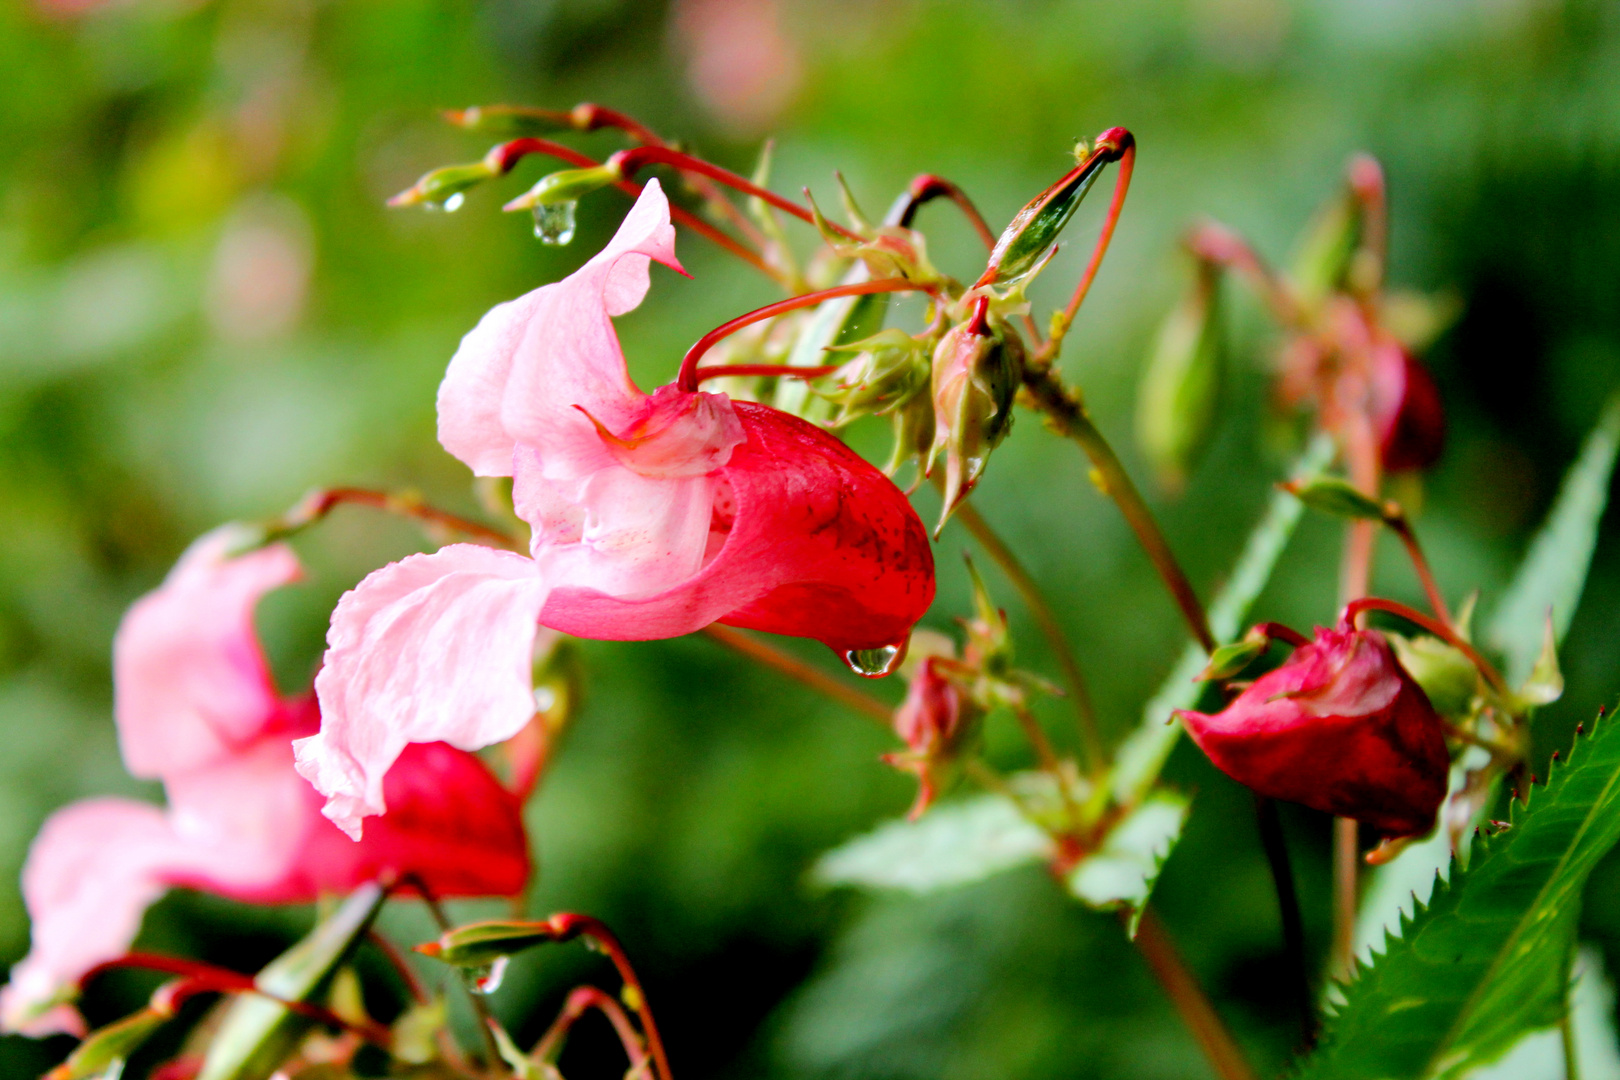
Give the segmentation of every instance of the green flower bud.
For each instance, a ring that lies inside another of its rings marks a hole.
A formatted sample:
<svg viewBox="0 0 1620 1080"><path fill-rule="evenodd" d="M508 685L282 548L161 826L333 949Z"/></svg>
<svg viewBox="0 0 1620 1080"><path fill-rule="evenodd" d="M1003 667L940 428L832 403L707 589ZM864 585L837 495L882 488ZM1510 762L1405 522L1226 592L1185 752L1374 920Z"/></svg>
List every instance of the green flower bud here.
<svg viewBox="0 0 1620 1080"><path fill-rule="evenodd" d="M1332 293L1343 289L1361 239L1361 217L1359 205L1349 190L1341 192L1321 208L1301 238L1292 263L1291 275L1301 300L1310 307L1320 304Z"/></svg>
<svg viewBox="0 0 1620 1080"><path fill-rule="evenodd" d="M1166 318L1144 370L1139 390L1136 423L1138 443L1168 490L1179 491L1214 430L1222 381L1221 314L1219 300L1219 271L1206 263L1200 265L1196 285Z"/></svg>
<svg viewBox="0 0 1620 1080"><path fill-rule="evenodd" d="M987 299L980 299L973 317L948 331L933 352L932 389L936 432L929 459L929 472L943 450L946 461L942 515L935 531L937 535L958 502L974 488L985 468L990 453L1006 436L1011 428L1013 400L1021 380L1025 351L1018 334L1003 323L990 324Z"/></svg>
<svg viewBox="0 0 1620 1080"><path fill-rule="evenodd" d="M1299 499L1308 507L1328 514L1353 520L1385 521L1391 519L1390 507L1367 495L1342 478L1325 475L1320 475L1309 479L1289 481L1281 486Z"/></svg>
<svg viewBox="0 0 1620 1080"><path fill-rule="evenodd" d="M576 202L583 197L623 179L622 173L610 163L592 167L557 171L543 177L527 192L506 204L503 209L509 211L532 209L540 205L555 206Z"/></svg>
<svg viewBox="0 0 1620 1080"><path fill-rule="evenodd" d="M466 191L486 181L501 176L501 171L486 160L469 164L450 166L434 170L424 175L412 186L389 199L387 205L395 207L422 206L429 209L453 212L462 205Z"/></svg>
<svg viewBox="0 0 1620 1080"><path fill-rule="evenodd" d="M1478 671L1472 662L1459 650L1436 637L1425 635L1409 637L1386 631L1385 635L1394 649L1401 665L1424 691L1430 702L1442 716L1455 719L1467 716L1479 682Z"/></svg>
<svg viewBox="0 0 1620 1080"><path fill-rule="evenodd" d="M828 353L856 353L854 357L831 377L831 387L817 388L813 392L843 407L833 423L840 426L866 415L884 415L904 406L918 396L929 383L929 367L920 342L899 328L888 328L866 339L827 348Z"/></svg>

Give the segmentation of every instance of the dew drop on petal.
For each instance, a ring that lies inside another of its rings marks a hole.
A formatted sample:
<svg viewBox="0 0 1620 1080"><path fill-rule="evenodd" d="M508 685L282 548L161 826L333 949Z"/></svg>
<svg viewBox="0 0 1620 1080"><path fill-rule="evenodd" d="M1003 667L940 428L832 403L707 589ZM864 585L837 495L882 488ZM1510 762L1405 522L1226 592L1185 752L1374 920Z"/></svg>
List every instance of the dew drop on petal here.
<svg viewBox="0 0 1620 1080"><path fill-rule="evenodd" d="M536 204L532 209L535 235L544 244L551 246L562 246L570 243L576 232L576 201L568 201L554 204Z"/></svg>
<svg viewBox="0 0 1620 1080"><path fill-rule="evenodd" d="M853 672L864 677L875 678L887 676L896 669L904 656L904 648L899 645L890 645L877 648L849 650L842 658Z"/></svg>
<svg viewBox="0 0 1620 1080"><path fill-rule="evenodd" d="M470 989L475 993L482 995L494 994L500 987L510 961L510 956L500 956L490 964L463 968L460 973Z"/></svg>

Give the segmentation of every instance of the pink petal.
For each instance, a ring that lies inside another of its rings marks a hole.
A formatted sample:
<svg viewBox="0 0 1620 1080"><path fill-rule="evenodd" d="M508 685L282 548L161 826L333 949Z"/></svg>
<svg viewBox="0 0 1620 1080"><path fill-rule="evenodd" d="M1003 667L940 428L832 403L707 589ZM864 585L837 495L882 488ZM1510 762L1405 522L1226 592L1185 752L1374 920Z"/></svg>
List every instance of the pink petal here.
<svg viewBox="0 0 1620 1080"><path fill-rule="evenodd" d="M649 182L610 243L575 273L492 310L461 342L438 393L440 443L480 475L510 476L516 443L526 443L547 456L566 456L583 446L595 446L592 423L575 409L577 405L616 430L634 420L643 396L629 378L611 319L638 306L649 284L648 269L652 258L679 271L667 201L656 179Z"/></svg>
<svg viewBox="0 0 1620 1080"><path fill-rule="evenodd" d="M840 652L901 644L931 602L934 591L933 563L926 532L904 495L884 475L830 435L797 418L757 404L732 403L747 437L720 471L735 498L735 518L724 544L699 573L658 595L628 599L559 578L541 615L545 625L577 636L607 639L650 639L686 634L716 621L783 634L817 638Z"/></svg>
<svg viewBox="0 0 1620 1080"><path fill-rule="evenodd" d="M426 555L414 555L373 573L341 599L333 615L324 665L315 682L323 719L320 734L294 742L298 771L328 798L323 813L358 840L361 818L385 811L383 779L407 744L442 741L470 750L506 740L523 727L534 713L530 666L538 615L548 591L532 559L471 544L457 544Z"/></svg>
<svg viewBox="0 0 1620 1080"><path fill-rule="evenodd" d="M75 1028L76 1014L50 1004L94 966L124 954L137 936L145 910L167 890L170 881L182 876L251 878L261 872L257 851L241 845L192 841L178 835L160 808L131 800L103 798L74 803L50 817L31 847L21 878L24 898L32 920L32 951L13 968L9 984L0 993L0 1029L38 1035Z"/></svg>
<svg viewBox="0 0 1620 1080"><path fill-rule="evenodd" d="M125 617L114 641L115 711L123 758L136 777L160 778L200 766L253 739L276 714L279 702L255 633L253 613L262 594L296 579L301 572L296 557L285 545L273 545L230 559L226 553L243 538L228 526L201 537L185 553L160 588L135 603Z"/></svg>

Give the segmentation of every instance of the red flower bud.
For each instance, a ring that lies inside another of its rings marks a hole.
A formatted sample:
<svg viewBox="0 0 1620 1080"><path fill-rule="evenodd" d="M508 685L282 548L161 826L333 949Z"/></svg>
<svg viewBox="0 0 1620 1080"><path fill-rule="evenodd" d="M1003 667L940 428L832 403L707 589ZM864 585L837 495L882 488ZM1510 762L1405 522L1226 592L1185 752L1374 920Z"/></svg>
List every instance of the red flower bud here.
<svg viewBox="0 0 1620 1080"><path fill-rule="evenodd" d="M1217 715L1182 710L1178 713L1196 743L1222 771L1259 794L1366 822L1392 838L1428 832L1447 789L1449 761L1442 722L1420 687L1399 664L1383 634L1342 623L1335 630L1316 628L1314 641L1299 648L1288 661L1253 683Z"/></svg>
<svg viewBox="0 0 1620 1080"><path fill-rule="evenodd" d="M1402 347L1389 342L1378 350L1374 363L1372 389L1372 417L1379 440L1383 468L1391 472L1426 469L1437 461L1443 448L1446 425L1445 416L1438 389L1428 371Z"/></svg>
<svg viewBox="0 0 1620 1080"><path fill-rule="evenodd" d="M907 695L893 715L893 730L907 745L907 752L885 755L884 762L917 775L920 790L909 814L914 819L925 811L937 793L937 770L950 756L963 726L965 712L961 690L941 671L942 657L928 657L922 663L909 685Z"/></svg>

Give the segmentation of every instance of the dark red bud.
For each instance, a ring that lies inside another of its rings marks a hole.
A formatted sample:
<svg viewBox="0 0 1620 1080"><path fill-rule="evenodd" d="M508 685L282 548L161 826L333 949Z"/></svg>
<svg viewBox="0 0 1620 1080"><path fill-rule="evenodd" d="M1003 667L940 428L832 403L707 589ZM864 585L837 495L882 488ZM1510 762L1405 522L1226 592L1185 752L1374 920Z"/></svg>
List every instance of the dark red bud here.
<svg viewBox="0 0 1620 1080"><path fill-rule="evenodd" d="M1372 394L1372 417L1379 440L1383 468L1390 472L1425 469L1437 462L1444 445L1446 420L1438 389L1428 371L1401 346L1391 343L1380 348L1374 363Z"/></svg>
<svg viewBox="0 0 1620 1080"><path fill-rule="evenodd" d="M884 760L895 767L916 774L919 784L918 794L910 811L913 820L925 811L937 793L937 771L948 761L963 726L964 710L962 691L940 671L940 657L930 657L923 662L909 685L905 699L894 712L893 730L906 744L907 752L887 755Z"/></svg>
<svg viewBox="0 0 1620 1080"><path fill-rule="evenodd" d="M1400 666L1383 634L1342 625L1334 630L1316 629L1314 641L1299 648L1286 663L1254 682L1218 714L1179 712L1193 739L1217 767L1256 793L1362 821L1391 837L1421 834L1431 829L1446 791L1449 761L1441 720L1416 682Z"/></svg>

